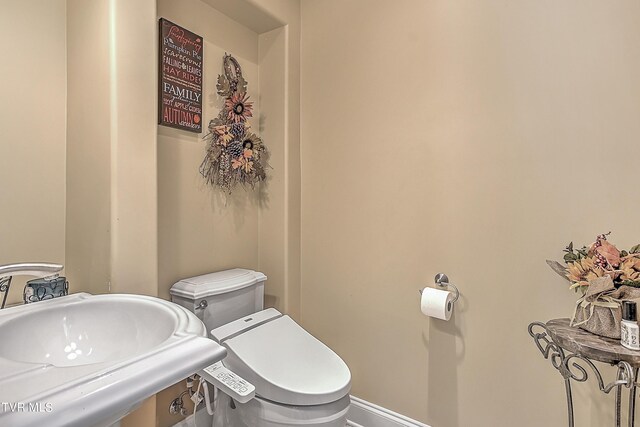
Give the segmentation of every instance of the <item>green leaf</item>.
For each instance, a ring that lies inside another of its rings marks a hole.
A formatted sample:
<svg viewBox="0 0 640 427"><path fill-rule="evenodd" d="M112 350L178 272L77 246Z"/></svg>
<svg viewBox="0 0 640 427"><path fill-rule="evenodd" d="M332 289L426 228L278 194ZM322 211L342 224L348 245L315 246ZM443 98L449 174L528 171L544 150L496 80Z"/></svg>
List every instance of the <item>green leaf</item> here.
<svg viewBox="0 0 640 427"><path fill-rule="evenodd" d="M630 253L636 254L634 253L640 253L640 244L637 244L630 249Z"/></svg>
<svg viewBox="0 0 640 427"><path fill-rule="evenodd" d="M621 285L623 285L640 288L640 281L626 280L625 280L621 282Z"/></svg>
<svg viewBox="0 0 640 427"><path fill-rule="evenodd" d="M628 252L626 250L622 250L620 253L620 256L623 257L624 257L628 256Z"/></svg>
<svg viewBox="0 0 640 427"><path fill-rule="evenodd" d="M571 253L568 253L564 255L564 261L568 263L570 262L574 262L578 260L578 258L575 254Z"/></svg>

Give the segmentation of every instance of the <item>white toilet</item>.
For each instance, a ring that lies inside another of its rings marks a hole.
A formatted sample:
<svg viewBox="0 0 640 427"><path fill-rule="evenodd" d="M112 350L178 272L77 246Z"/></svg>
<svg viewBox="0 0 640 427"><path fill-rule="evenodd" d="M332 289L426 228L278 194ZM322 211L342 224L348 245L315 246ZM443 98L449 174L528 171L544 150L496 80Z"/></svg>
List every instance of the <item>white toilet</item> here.
<svg viewBox="0 0 640 427"><path fill-rule="evenodd" d="M194 312L205 324L213 339L225 347L229 353L222 363L255 386L255 398L244 404L238 403L223 393L218 393L213 427L274 427L303 425L307 427L344 427L349 406L350 372L343 360L330 349L306 331L289 317L272 308L263 310L264 283L266 278L265 274L245 269L233 269L181 280L171 287L172 301Z"/></svg>

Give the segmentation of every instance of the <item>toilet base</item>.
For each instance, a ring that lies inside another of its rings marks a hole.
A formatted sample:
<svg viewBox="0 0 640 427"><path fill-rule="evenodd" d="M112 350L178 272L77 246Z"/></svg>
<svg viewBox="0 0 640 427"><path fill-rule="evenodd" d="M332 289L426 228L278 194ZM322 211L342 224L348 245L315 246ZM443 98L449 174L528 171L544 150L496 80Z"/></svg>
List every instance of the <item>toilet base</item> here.
<svg viewBox="0 0 640 427"><path fill-rule="evenodd" d="M244 404L232 403L230 397L223 393L218 393L213 423L213 427L284 427L302 425L306 427L345 427L350 401L349 394L337 401L328 404L309 406L297 406L277 404L257 397Z"/></svg>

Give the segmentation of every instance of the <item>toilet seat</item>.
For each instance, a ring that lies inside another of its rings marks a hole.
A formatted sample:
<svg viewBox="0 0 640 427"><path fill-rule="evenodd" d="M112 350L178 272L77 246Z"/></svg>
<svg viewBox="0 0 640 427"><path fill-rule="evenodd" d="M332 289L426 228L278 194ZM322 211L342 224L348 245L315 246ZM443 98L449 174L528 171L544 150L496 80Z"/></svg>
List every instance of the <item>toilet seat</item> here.
<svg viewBox="0 0 640 427"><path fill-rule="evenodd" d="M350 371L342 359L325 345L310 334L289 317L273 309L267 309L215 329L211 333L212 337L227 348L228 354L223 363L230 369L256 386L256 393L262 398L270 401L287 405L321 405L337 401L347 395L350 389Z"/></svg>

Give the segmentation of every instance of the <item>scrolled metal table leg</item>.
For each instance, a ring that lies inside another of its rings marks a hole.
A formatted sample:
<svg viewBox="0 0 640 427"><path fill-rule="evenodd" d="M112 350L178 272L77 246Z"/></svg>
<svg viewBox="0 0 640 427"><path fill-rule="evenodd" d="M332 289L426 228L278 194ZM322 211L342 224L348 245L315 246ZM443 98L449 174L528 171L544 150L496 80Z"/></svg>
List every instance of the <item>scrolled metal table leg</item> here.
<svg viewBox="0 0 640 427"><path fill-rule="evenodd" d="M568 426L570 427L574 427L574 416L572 396L572 391L570 382L570 378L566 378L565 381L565 386L567 402L568 418Z"/></svg>
<svg viewBox="0 0 640 427"><path fill-rule="evenodd" d="M616 388L615 401L615 427L620 427L621 425L621 391L622 393L621 387L623 386L617 386Z"/></svg>
<svg viewBox="0 0 640 427"><path fill-rule="evenodd" d="M615 402L615 415L616 427L621 427L621 407L622 387L629 388L629 403L628 426L633 427L634 423L635 401L635 390L638 373L638 368L633 368L626 362L619 362L617 366L616 381L610 383L607 387L614 385L616 389Z"/></svg>
<svg viewBox="0 0 640 427"><path fill-rule="evenodd" d="M529 334L534 340L534 342L545 359L549 360L554 368L558 370L564 379L567 403L568 427L574 427L574 413L572 393L571 380L573 377L570 370L566 368L565 363L566 357L563 349L551 340L548 330L545 324L541 322L532 322L528 328ZM582 381L586 380L586 371L585 377Z"/></svg>
<svg viewBox="0 0 640 427"><path fill-rule="evenodd" d="M633 382L629 392L629 404L628 423L628 427L635 427L635 414L636 392L636 385L638 380L639 370L638 368L633 368L633 374L632 378Z"/></svg>

